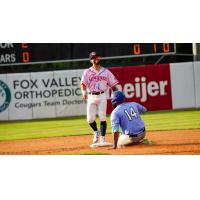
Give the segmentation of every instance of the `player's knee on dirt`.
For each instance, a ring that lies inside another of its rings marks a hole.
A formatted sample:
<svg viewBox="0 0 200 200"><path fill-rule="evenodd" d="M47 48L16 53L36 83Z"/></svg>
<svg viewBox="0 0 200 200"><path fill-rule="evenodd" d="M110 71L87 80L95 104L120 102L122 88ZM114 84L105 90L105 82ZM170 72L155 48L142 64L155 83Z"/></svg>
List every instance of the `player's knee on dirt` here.
<svg viewBox="0 0 200 200"><path fill-rule="evenodd" d="M120 135L120 136L118 140L117 146L120 147L124 146L129 145L132 143L129 136L127 135Z"/></svg>
<svg viewBox="0 0 200 200"><path fill-rule="evenodd" d="M117 146L119 147L121 146L125 146L132 145L140 143L145 136L146 132L145 132L141 134L137 137L131 137L128 135L120 135L120 137L119 137Z"/></svg>

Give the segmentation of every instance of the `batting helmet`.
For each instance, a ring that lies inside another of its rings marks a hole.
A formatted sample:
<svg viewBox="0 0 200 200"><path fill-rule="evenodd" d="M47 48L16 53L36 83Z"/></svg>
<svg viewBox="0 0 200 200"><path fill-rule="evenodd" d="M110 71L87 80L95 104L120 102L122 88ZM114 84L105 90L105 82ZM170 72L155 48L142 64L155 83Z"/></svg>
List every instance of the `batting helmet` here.
<svg viewBox="0 0 200 200"><path fill-rule="evenodd" d="M125 96L123 92L119 91L115 91L115 93L114 91L111 98L111 102L113 106L114 107L115 107L120 104L124 102L125 100Z"/></svg>
<svg viewBox="0 0 200 200"><path fill-rule="evenodd" d="M92 52L89 54L89 58L90 60L94 58L95 57L99 56L96 52Z"/></svg>

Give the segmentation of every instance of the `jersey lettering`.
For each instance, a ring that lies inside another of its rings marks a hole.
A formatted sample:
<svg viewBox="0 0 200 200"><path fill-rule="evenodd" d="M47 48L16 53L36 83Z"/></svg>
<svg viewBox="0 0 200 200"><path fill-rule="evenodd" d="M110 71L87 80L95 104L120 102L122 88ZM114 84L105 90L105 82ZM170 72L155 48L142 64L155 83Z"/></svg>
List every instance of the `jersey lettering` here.
<svg viewBox="0 0 200 200"><path fill-rule="evenodd" d="M135 118L137 118L137 114L134 110L133 107L130 107L130 108L129 112L126 108L124 111L126 114L129 120L131 121Z"/></svg>
<svg viewBox="0 0 200 200"><path fill-rule="evenodd" d="M118 80L115 77L109 70L102 67L99 72L94 69L91 66L90 68L84 71L81 81L81 83L85 84L90 92L99 92L106 91L109 87L113 87L114 85L118 84Z"/></svg>

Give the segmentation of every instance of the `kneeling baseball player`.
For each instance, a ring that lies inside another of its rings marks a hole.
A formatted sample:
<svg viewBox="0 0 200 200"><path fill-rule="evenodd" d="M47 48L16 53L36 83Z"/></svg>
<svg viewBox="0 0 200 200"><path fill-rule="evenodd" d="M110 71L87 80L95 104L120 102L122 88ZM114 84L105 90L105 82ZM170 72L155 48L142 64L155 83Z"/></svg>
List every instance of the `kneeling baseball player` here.
<svg viewBox="0 0 200 200"><path fill-rule="evenodd" d="M146 112L147 110L145 107L135 102L125 102L125 95L120 91L114 91L112 97L111 101L114 108L114 109L111 114L111 123L113 135L113 148L122 147L128 145L136 144L140 142L144 139L145 135L145 125L143 120L141 119L140 114ZM120 127L122 131L122 133L120 136L119 131Z"/></svg>
<svg viewBox="0 0 200 200"><path fill-rule="evenodd" d="M111 71L101 66L100 63L101 59L99 55L95 52L91 52L89 55L90 62L92 65L91 67L85 70L82 76L81 82L81 86L82 96L84 100L87 100L87 121L94 132L93 143L94 144L98 144L99 137L100 135L100 143L101 147L106 145L105 140L105 136L107 127L106 118L107 104L107 100L106 91L110 88L114 91L118 90L117 89L116 85L119 83L115 76L111 73ZM96 115L98 114L100 121L100 130L98 130L96 120Z"/></svg>

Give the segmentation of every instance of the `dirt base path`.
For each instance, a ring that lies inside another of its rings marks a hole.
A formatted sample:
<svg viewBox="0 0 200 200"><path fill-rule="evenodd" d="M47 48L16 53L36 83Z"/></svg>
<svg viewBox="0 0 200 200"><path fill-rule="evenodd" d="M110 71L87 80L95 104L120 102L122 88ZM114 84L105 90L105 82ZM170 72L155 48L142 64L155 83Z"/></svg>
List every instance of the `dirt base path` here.
<svg viewBox="0 0 200 200"><path fill-rule="evenodd" d="M152 144L142 144L136 145L114 150L107 147L90 148L89 146L92 140L92 135L80 136L56 137L52 138L34 139L27 140L5 141L0 141L0 155L46 155L53 154L57 155L64 154L77 155L94 154L127 155L149 155L147 154L160 155L165 154L172 155L176 154L185 155L193 155L197 154L200 155L200 130L185 130L183 131L166 131L148 132L146 137L150 141L152 141ZM106 137L107 142L112 142L112 135L108 134Z"/></svg>

